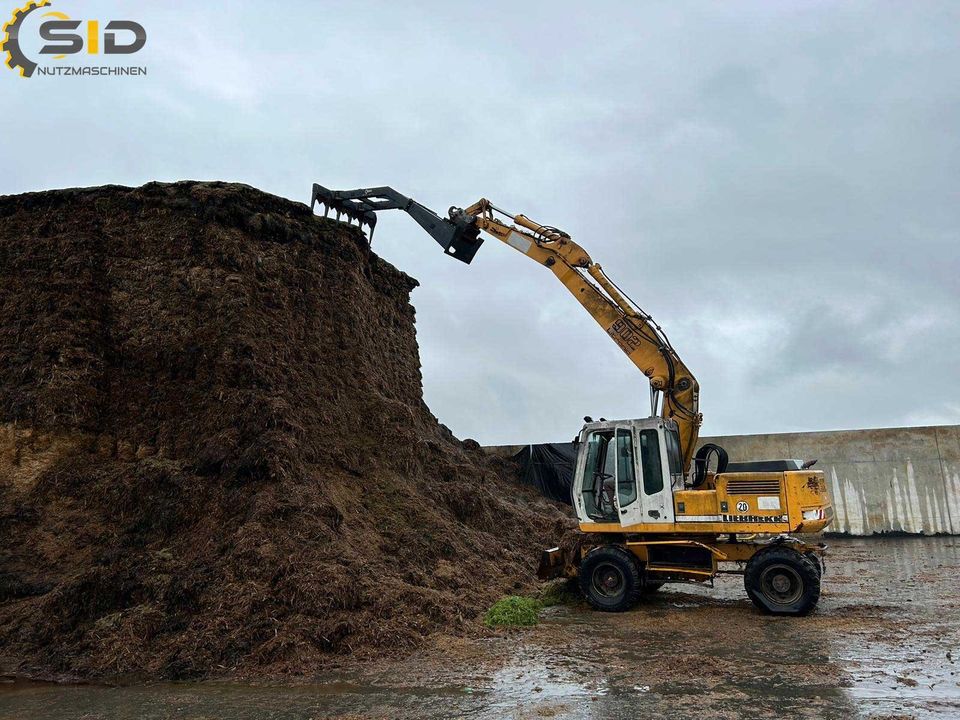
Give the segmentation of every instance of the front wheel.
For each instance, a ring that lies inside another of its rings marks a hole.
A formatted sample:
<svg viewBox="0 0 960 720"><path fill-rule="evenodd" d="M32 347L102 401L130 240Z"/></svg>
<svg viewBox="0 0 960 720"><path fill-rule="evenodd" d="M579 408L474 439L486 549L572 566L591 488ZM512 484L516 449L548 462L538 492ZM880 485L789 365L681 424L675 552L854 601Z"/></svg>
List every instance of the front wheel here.
<svg viewBox="0 0 960 720"><path fill-rule="evenodd" d="M635 605L639 598L642 588L642 581L639 569L633 555L627 549L609 544L592 550L582 561L579 574L580 587L589 604L595 609L610 612L624 611Z"/></svg>
<svg viewBox="0 0 960 720"><path fill-rule="evenodd" d="M806 615L816 606L820 595L820 570L810 558L803 555L792 548L781 546L775 546L757 552L748 562L744 577L745 589L752 602L763 611L778 615Z"/></svg>
<svg viewBox="0 0 960 720"><path fill-rule="evenodd" d="M818 576L822 578L823 572L823 563L820 557L815 553L811 551L804 553L803 555L808 558L813 564L817 570Z"/></svg>

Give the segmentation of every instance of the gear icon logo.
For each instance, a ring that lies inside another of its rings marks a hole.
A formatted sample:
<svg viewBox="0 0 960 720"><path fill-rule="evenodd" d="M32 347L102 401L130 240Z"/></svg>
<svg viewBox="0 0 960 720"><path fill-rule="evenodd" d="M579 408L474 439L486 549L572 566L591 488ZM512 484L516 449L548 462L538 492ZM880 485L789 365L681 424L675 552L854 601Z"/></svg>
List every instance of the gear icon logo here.
<svg viewBox="0 0 960 720"><path fill-rule="evenodd" d="M37 65L23 54L19 42L19 33L23 23L27 16L36 9L50 5L50 0L32 0L23 7L14 11L12 19L3 26L3 42L0 47L7 54L6 65L11 69L19 68L21 77L31 77Z"/></svg>

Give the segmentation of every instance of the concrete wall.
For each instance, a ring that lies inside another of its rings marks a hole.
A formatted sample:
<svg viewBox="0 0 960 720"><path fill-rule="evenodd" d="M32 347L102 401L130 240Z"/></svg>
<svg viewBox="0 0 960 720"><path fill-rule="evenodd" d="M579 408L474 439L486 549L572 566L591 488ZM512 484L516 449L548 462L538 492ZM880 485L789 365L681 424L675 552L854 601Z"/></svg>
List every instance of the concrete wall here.
<svg viewBox="0 0 960 720"><path fill-rule="evenodd" d="M832 494L836 516L828 531L856 535L867 535L885 532L902 532L920 534L960 534L960 426L923 427L760 435L745 435L702 438L701 442L713 442L727 449L731 462L777 458L819 459L815 468L824 471Z"/></svg>
<svg viewBox="0 0 960 720"><path fill-rule="evenodd" d="M824 471L833 498L836 516L828 531L853 535L868 535L887 532L902 532L916 534L960 534L960 426L933 426L926 427L706 437L700 443L712 442L726 448L731 462L783 458L818 459L815 469ZM523 446L503 446L487 450L501 454L513 454Z"/></svg>

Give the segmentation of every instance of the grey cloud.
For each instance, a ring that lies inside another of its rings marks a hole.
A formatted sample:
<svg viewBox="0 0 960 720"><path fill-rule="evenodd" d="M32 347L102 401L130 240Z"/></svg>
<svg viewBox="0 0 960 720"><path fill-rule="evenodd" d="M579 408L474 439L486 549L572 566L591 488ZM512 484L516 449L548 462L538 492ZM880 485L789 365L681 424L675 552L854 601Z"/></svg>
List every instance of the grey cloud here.
<svg viewBox="0 0 960 720"><path fill-rule="evenodd" d="M148 30L147 79L24 81L0 68L0 99L22 131L0 136L2 193L66 186L199 178L237 180L301 200L314 180L335 188L390 184L440 211L484 197L572 233L626 290L658 319L701 382L705 432L718 434L960 421L960 250L960 107L958 11L954 3L581 3L294 3L270 8L253 2L174 6L96 2L99 16L134 15ZM493 443L569 438L583 415L634 416L648 411L646 382L550 274L490 239L470 268L445 258L406 216L383 217L374 249L423 283L414 293L427 403L458 434Z"/></svg>

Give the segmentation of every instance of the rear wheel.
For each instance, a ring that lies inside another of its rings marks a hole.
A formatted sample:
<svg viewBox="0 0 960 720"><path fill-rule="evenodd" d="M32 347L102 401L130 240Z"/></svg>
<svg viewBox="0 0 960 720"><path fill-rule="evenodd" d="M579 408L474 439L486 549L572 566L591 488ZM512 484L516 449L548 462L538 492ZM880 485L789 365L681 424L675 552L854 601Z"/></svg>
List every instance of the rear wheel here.
<svg viewBox="0 0 960 720"><path fill-rule="evenodd" d="M752 602L763 611L779 615L805 615L815 607L820 595L820 571L814 561L790 547L775 546L757 552L748 562L744 577L745 589Z"/></svg>
<svg viewBox="0 0 960 720"><path fill-rule="evenodd" d="M582 561L579 574L580 587L589 604L597 610L615 612L627 610L638 601L642 588L642 582L639 569L633 555L627 549L617 546L610 545L600 547L590 552Z"/></svg>

